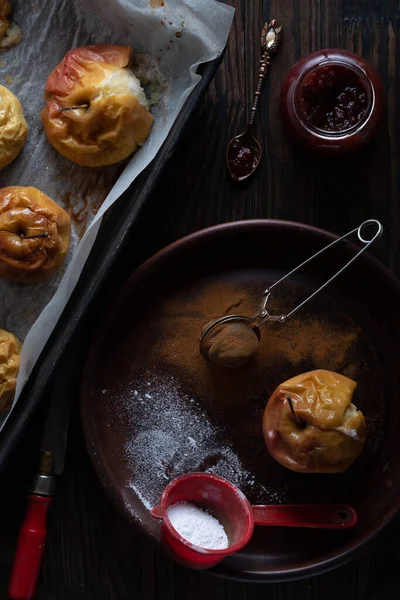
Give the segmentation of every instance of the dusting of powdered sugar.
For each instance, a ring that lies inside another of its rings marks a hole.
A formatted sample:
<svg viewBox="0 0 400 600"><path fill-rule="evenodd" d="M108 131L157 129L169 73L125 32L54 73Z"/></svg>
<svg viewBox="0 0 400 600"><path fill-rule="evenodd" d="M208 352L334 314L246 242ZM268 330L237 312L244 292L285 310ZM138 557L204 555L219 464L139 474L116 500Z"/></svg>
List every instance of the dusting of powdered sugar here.
<svg viewBox="0 0 400 600"><path fill-rule="evenodd" d="M125 446L124 451L125 457L132 474L127 484L147 509L157 506L165 486L176 477L187 472L200 471L214 474L227 479L243 491L250 490L267 501L268 494L266 489L255 481L254 475L245 468L229 442L227 432L213 422L200 403L183 392L178 382L172 376L157 375L151 374L129 391L124 391L120 416L131 425L132 436Z"/></svg>

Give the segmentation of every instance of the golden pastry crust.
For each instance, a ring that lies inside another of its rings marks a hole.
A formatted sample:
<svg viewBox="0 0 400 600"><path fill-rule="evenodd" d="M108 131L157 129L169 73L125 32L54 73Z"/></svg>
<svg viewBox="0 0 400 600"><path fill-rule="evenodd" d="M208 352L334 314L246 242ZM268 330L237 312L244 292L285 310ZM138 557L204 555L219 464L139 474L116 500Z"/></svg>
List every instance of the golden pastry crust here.
<svg viewBox="0 0 400 600"><path fill-rule="evenodd" d="M68 251L70 236L70 216L50 198L38 189L31 187L12 186L0 190L0 278L29 283L34 283L46 280L51 277L64 261Z"/></svg>
<svg viewBox="0 0 400 600"><path fill-rule="evenodd" d="M17 97L8 89L0 85L0 169L11 163L18 155L25 143L28 132L28 127L24 115L22 107Z"/></svg>
<svg viewBox="0 0 400 600"><path fill-rule="evenodd" d="M366 435L366 426L364 416L351 402L357 383L339 374L324 370L315 370L295 377L281 384L275 391L268 402L263 416L263 433L268 450L279 463L292 470L305 473L332 473L344 471L352 464L362 451ZM295 414L303 424L297 421L291 410L287 398L288 394L291 399Z"/></svg>
<svg viewBox="0 0 400 600"><path fill-rule="evenodd" d="M14 398L18 373L20 364L20 360L21 344L17 337L11 333L4 330L0 329L0 412L5 412L10 408Z"/></svg>
<svg viewBox="0 0 400 600"><path fill-rule="evenodd" d="M128 68L133 50L128 46L99 45L72 49L49 75L45 89L45 107L40 114L47 137L54 148L67 158L78 164L85 166L104 166L121 161L134 152L146 140L155 118L143 104L144 95L137 80ZM61 108L83 105L87 107L61 112Z"/></svg>

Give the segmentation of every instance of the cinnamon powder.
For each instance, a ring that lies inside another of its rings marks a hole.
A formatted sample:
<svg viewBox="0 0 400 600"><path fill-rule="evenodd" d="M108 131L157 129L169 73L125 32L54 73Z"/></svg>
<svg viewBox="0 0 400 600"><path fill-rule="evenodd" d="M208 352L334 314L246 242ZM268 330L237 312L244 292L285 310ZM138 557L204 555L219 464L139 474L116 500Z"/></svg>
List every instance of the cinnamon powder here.
<svg viewBox="0 0 400 600"><path fill-rule="evenodd" d="M218 365L227 367L236 368L245 364L258 352L259 343L256 332L244 322L230 322L220 325L206 335L202 343L202 347L203 353L208 360Z"/></svg>
<svg viewBox="0 0 400 600"><path fill-rule="evenodd" d="M351 350L358 337L358 332L349 321L347 326L338 326L330 322L329 318L309 317L303 313L301 317L293 317L283 324L275 322L265 323L261 328L261 340L258 352L249 364L237 369L230 369L210 364L200 355L199 345L202 328L210 320L229 314L241 314L252 317L257 310L262 289L255 285L245 289L241 286L228 283L210 283L198 291L183 291L165 302L161 311L162 336L159 342L155 357L155 365L162 365L185 382L187 388L214 403L219 399L223 405L228 395L234 404L253 399L266 391L270 394L280 382L307 370L322 368L339 372L350 377L356 376L356 367L351 360ZM268 306L272 314L281 314L293 304L293 298L286 297L286 302L279 299L279 307L273 299Z"/></svg>

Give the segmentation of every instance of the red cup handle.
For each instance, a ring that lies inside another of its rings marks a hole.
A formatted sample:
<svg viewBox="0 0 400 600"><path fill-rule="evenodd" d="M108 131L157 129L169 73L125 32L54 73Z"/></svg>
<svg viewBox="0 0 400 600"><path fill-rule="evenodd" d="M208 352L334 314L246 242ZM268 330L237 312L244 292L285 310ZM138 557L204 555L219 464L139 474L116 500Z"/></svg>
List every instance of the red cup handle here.
<svg viewBox="0 0 400 600"><path fill-rule="evenodd" d="M48 511L52 501L52 497L44 497L36 495L29 495L28 500L25 518L21 528L18 540L8 592L11 600L31 600L35 594L47 532L46 528Z"/></svg>
<svg viewBox="0 0 400 600"><path fill-rule="evenodd" d="M268 505L252 506L255 523L257 525L292 527L319 528L326 529L346 529L354 527L357 522L357 514L350 506L337 504L329 505L320 504L322 505Z"/></svg>

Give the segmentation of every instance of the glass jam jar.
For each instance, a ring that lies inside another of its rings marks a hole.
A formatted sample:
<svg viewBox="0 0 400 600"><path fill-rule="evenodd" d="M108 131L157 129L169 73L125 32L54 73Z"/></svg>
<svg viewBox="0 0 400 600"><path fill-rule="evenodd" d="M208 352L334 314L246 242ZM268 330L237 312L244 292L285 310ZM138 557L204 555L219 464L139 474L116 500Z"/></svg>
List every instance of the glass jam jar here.
<svg viewBox="0 0 400 600"><path fill-rule="evenodd" d="M293 140L321 154L340 155L361 149L374 137L383 114L385 102L385 93L380 77L372 65L362 57L354 53L338 49L324 49L309 55L294 65L286 77L281 90L280 102L281 112L287 129Z"/></svg>

